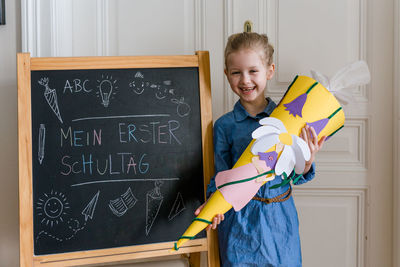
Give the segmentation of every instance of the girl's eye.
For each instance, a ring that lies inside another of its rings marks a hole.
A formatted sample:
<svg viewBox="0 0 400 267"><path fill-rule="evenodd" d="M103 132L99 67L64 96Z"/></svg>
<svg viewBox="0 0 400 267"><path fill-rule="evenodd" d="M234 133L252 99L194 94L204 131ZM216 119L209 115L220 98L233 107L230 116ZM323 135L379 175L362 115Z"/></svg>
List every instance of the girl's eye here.
<svg viewBox="0 0 400 267"><path fill-rule="evenodd" d="M257 70L250 70L251 73L255 73L259 71Z"/></svg>
<svg viewBox="0 0 400 267"><path fill-rule="evenodd" d="M236 75L241 73L237 71L236 71L230 73L233 75Z"/></svg>

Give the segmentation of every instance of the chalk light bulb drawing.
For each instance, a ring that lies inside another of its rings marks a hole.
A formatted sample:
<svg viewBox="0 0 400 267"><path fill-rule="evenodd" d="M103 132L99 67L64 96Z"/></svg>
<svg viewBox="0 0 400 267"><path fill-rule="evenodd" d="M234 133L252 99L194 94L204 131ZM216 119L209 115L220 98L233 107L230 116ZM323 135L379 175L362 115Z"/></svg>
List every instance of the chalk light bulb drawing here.
<svg viewBox="0 0 400 267"><path fill-rule="evenodd" d="M114 89L119 88L114 85L116 82L116 80L112 81L112 77L108 78L109 77L105 77L105 79L103 79L100 81L98 86L99 92L102 102L101 102L104 107L108 107L112 94L115 94Z"/></svg>

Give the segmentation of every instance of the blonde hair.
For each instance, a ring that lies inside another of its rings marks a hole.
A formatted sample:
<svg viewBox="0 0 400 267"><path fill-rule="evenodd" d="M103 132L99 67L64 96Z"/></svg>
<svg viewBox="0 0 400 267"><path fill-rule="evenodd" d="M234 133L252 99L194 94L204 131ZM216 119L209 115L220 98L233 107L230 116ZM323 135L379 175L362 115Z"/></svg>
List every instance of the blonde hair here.
<svg viewBox="0 0 400 267"><path fill-rule="evenodd" d="M242 49L250 49L254 50L259 49L262 53L262 58L267 66L270 66L273 62L273 56L274 50L273 46L269 43L267 35L263 34L259 34L254 32L244 32L240 33L233 34L229 37L226 45L224 54L225 62L225 67L227 70L227 59L230 54L238 51Z"/></svg>

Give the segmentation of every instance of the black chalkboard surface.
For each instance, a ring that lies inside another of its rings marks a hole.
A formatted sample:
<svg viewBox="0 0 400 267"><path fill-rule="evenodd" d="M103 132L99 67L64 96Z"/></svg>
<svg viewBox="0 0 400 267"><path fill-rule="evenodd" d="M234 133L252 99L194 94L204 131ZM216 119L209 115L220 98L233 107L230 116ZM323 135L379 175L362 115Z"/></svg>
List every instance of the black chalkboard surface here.
<svg viewBox="0 0 400 267"><path fill-rule="evenodd" d="M176 240L193 219L193 211L204 201L201 122L198 69L193 67L178 68L102 69L64 70L40 70L31 72L32 159L33 229L34 254L39 255L146 244Z"/></svg>

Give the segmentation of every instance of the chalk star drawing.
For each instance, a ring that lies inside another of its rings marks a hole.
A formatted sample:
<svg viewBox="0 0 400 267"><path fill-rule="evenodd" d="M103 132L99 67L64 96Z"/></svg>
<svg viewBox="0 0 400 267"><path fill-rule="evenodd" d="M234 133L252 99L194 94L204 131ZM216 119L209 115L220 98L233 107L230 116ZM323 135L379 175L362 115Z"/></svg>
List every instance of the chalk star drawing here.
<svg viewBox="0 0 400 267"><path fill-rule="evenodd" d="M67 214L66 210L70 208L66 198L64 194L55 192L53 190L48 194L44 193L42 197L40 197L36 207L38 211L37 215L43 217L41 223L47 225L48 227L49 223L52 228L54 224L59 224L60 222L64 222L63 216Z"/></svg>
<svg viewBox="0 0 400 267"><path fill-rule="evenodd" d="M152 227L159 212L162 203L164 198L161 194L160 187L163 183L163 181L156 181L155 184L155 188L146 193L146 235L148 235Z"/></svg>
<svg viewBox="0 0 400 267"><path fill-rule="evenodd" d="M177 196L171 209L168 218L170 222L173 218L174 218L184 210L186 209L185 205L184 204L183 198L180 192L178 192Z"/></svg>
<svg viewBox="0 0 400 267"><path fill-rule="evenodd" d="M81 214L85 216L85 220L86 222L88 218L93 219L94 212L96 207L100 191L98 191L87 205L83 210Z"/></svg>
<svg viewBox="0 0 400 267"><path fill-rule="evenodd" d="M49 78L45 77L47 78L43 78L38 81L39 84L45 87L45 89L44 96L48 104L61 123L63 123L60 112L57 99L57 94L55 89L51 89L48 84L49 82Z"/></svg>
<svg viewBox="0 0 400 267"><path fill-rule="evenodd" d="M114 200L110 200L109 205L110 208L114 215L118 216L119 217L123 216L126 212L136 204L137 200L137 199L133 194L130 187L129 187L125 193L121 195L122 196Z"/></svg>
<svg viewBox="0 0 400 267"><path fill-rule="evenodd" d="M101 80L97 80L98 84L97 88L98 88L97 96L100 96L101 100L101 104L105 107L108 107L111 99L113 95L115 95L118 88L118 87L114 85L116 84L117 80L113 80L112 76L104 76L103 74Z"/></svg>

